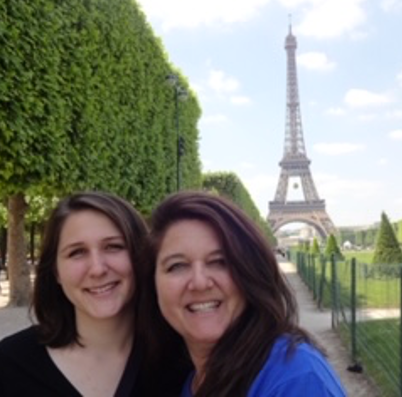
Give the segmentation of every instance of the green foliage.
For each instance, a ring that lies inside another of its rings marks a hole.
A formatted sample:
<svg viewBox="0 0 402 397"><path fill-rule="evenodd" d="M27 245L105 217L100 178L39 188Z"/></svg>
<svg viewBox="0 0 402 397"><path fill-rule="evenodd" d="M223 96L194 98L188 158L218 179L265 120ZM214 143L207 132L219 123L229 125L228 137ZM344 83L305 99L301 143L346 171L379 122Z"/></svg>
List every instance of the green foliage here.
<svg viewBox="0 0 402 397"><path fill-rule="evenodd" d="M401 246L402 244L402 219L394 224L395 228L396 236L398 241Z"/></svg>
<svg viewBox="0 0 402 397"><path fill-rule="evenodd" d="M379 232L377 238L373 259L373 263L378 264L393 264L402 263L402 251L396 238L394 230L386 214L383 212L381 215L381 220Z"/></svg>
<svg viewBox="0 0 402 397"><path fill-rule="evenodd" d="M376 235L378 231L378 227L371 227L366 229L340 228L339 230L340 244L342 244L346 241L349 241L351 244L362 247L362 248L373 247L375 243Z"/></svg>
<svg viewBox="0 0 402 397"><path fill-rule="evenodd" d="M317 239L316 236L313 240L313 243L311 248L311 252L312 254L317 256L321 253L319 244Z"/></svg>
<svg viewBox="0 0 402 397"><path fill-rule="evenodd" d="M325 255L330 258L333 254L335 257L335 259L343 259L343 256L341 252L336 239L334 235L330 234L327 240L327 242L325 250Z"/></svg>
<svg viewBox="0 0 402 397"><path fill-rule="evenodd" d="M5 227L7 224L7 209L1 202L0 204L0 227Z"/></svg>
<svg viewBox="0 0 402 397"><path fill-rule="evenodd" d="M159 40L154 34L137 4L131 0L73 0L65 1L43 0L0 0L0 199L18 198L19 203L29 201L28 222L34 223L39 221L47 207L46 201L74 191L95 189L113 192L128 199L145 215L167 194L174 190L177 165L177 153L175 124L176 112L173 89L166 82L166 76L174 72L178 75L180 84L188 89L187 80L172 67ZM180 104L180 132L186 143L186 151L183 157L183 187L201 188L201 169L198 151L198 135L197 124L201 111L194 93L189 90L189 99ZM23 237L20 232L11 234L10 248L23 247ZM19 265L10 264L18 277L25 264L19 259ZM16 218L19 225L23 220L24 214L21 210Z"/></svg>
<svg viewBox="0 0 402 397"><path fill-rule="evenodd" d="M217 192L217 193L230 199L246 212L257 224L267 237L272 244L275 244L275 239L267 221L262 218L248 191L236 174L227 172L216 172L214 173L208 173L203 175L203 188L207 190Z"/></svg>
<svg viewBox="0 0 402 397"><path fill-rule="evenodd" d="M176 170L176 145L174 91L166 82L166 76L173 72L179 75L180 85L189 87L183 76L172 68L159 39L154 34L138 5L130 0L99 0L56 2L52 0L4 1L0 5L0 140L0 189L2 197L21 192L51 197L82 189L99 189L112 191L129 199L146 213L163 197L174 189ZM183 158L183 186L188 187L201 187L201 182L197 122L200 116L200 109L195 95L189 90L189 99L179 105L181 132L186 142L186 152Z"/></svg>

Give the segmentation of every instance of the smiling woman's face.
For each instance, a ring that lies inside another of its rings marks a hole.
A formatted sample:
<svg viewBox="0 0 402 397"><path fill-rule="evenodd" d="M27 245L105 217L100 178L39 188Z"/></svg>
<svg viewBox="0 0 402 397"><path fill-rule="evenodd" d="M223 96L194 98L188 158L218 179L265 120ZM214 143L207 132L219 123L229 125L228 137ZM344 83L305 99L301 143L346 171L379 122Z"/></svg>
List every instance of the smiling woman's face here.
<svg viewBox="0 0 402 397"><path fill-rule="evenodd" d="M182 220L176 222L169 227L163 239L157 258L155 279L159 306L164 317L177 332L182 335L188 347L189 351L203 349L209 350L220 338L228 328L239 316L245 308L245 301L244 297L234 282L219 239L214 229L205 222L197 220Z"/></svg>
<svg viewBox="0 0 402 397"><path fill-rule="evenodd" d="M77 321L84 317L95 319L115 318L128 313L130 309L128 304L131 300L134 292L134 274L127 247L123 235L108 217L99 212L90 210L83 210L72 214L66 219L61 232L57 255L57 279L67 297L73 305L75 309Z"/></svg>

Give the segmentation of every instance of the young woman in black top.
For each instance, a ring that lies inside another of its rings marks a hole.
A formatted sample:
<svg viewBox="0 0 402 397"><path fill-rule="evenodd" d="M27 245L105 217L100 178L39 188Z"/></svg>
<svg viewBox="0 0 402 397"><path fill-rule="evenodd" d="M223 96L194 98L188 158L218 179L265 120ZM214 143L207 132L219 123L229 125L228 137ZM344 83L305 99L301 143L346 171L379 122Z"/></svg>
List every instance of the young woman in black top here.
<svg viewBox="0 0 402 397"><path fill-rule="evenodd" d="M152 374L142 364L142 349L144 342L139 338L137 308L141 285L141 253L148 232L145 222L128 202L111 194L99 192L86 192L72 195L60 201L50 217L44 237L42 250L36 269L32 307L36 324L7 338L0 342L0 396L84 397L140 396L175 395L183 380L183 372L170 361L153 362ZM157 382L150 381L155 377L159 378Z"/></svg>

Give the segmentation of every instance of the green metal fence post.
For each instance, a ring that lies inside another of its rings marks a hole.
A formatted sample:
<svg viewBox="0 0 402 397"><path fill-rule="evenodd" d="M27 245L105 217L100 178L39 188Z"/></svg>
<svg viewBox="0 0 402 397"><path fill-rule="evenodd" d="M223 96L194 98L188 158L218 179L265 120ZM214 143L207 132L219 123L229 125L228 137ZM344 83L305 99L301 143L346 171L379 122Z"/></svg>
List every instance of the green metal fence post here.
<svg viewBox="0 0 402 397"><path fill-rule="evenodd" d="M338 306L337 285L337 278L336 263L335 256L333 253L331 256L331 300L332 314L331 318L332 320L331 325L332 323L332 328L337 328L338 324Z"/></svg>
<svg viewBox="0 0 402 397"><path fill-rule="evenodd" d="M322 255L320 255L321 273L319 288L318 305L319 309L322 309L322 306L324 294L325 277L326 269L326 258Z"/></svg>
<svg viewBox="0 0 402 397"><path fill-rule="evenodd" d="M315 256L316 255L312 254L312 283L313 295L313 299L315 300L317 299L316 282L316 265Z"/></svg>
<svg viewBox="0 0 402 397"><path fill-rule="evenodd" d="M351 262L351 345L352 361L356 363L357 357L357 338L356 317L356 309L357 311L356 302L356 259L352 257Z"/></svg>

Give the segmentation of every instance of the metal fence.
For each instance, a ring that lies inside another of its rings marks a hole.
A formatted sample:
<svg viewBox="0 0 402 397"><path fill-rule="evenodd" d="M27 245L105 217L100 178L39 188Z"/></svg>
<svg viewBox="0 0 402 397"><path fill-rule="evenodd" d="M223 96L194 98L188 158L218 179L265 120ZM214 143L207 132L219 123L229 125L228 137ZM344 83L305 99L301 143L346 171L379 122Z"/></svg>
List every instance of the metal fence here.
<svg viewBox="0 0 402 397"><path fill-rule="evenodd" d="M402 396L402 265L388 265L360 263L354 258L346 261L335 257L327 258L298 252L292 254L291 261L297 264L298 273L312 292L319 308L330 308L332 313L332 327L337 331L348 346L352 362L349 369L356 371L364 370L378 385L384 397Z"/></svg>

